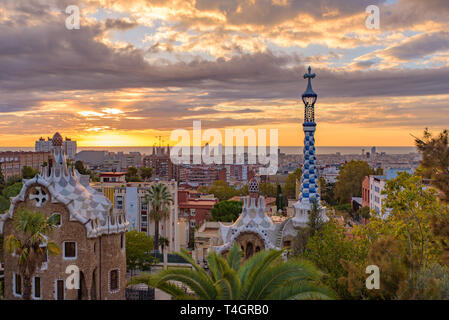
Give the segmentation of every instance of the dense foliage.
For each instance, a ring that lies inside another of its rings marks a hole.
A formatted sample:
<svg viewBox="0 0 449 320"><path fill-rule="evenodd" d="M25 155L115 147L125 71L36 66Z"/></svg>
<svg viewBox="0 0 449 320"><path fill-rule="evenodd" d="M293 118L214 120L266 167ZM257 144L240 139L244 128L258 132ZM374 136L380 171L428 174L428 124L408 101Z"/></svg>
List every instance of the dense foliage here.
<svg viewBox="0 0 449 320"><path fill-rule="evenodd" d="M362 191L362 182L365 176L373 174L373 170L369 166L367 162L363 161L359 161L351 160L351 161L343 165L340 169L337 182L335 186L335 197L340 204L347 203L350 201L351 197L361 197Z"/></svg>
<svg viewBox="0 0 449 320"><path fill-rule="evenodd" d="M206 272L201 266L197 265L188 252L184 250L178 254L190 264L193 268L166 269L153 276L149 275L144 275L133 278L128 285L143 283L161 290L169 294L175 299L224 300L257 300L272 299L276 300L299 299L333 299L334 293L318 282L322 275L314 266L307 262L299 259L294 259L284 262L281 257L282 251L270 250L261 251L245 261L242 261L242 250L235 244L228 253L226 258L212 251L208 254L207 259L210 272ZM184 290L172 281L180 283L187 287L190 292Z"/></svg>
<svg viewBox="0 0 449 320"><path fill-rule="evenodd" d="M236 201L227 200L216 203L211 211L212 217L214 221L229 222L235 221L238 217L242 210L242 205L243 205L241 201Z"/></svg>
<svg viewBox="0 0 449 320"><path fill-rule="evenodd" d="M169 191L166 185L161 183L153 184L145 196L144 203L148 204L149 212L149 217L151 221L154 221L155 230L154 237L154 246L155 252L159 252L159 223L167 218L169 214L169 207L173 200L172 196Z"/></svg>
<svg viewBox="0 0 449 320"><path fill-rule="evenodd" d="M14 220L14 227L17 235L10 234L5 240L5 246L7 251L18 255L18 269L23 279L23 300L31 300L32 276L42 264L47 253L54 255L60 254L60 250L55 242L47 240L46 237L57 225L59 218L55 215L46 218L43 213L29 210L30 209L22 208L15 213Z"/></svg>
<svg viewBox="0 0 449 320"><path fill-rule="evenodd" d="M145 233L133 230L126 233L126 254L127 270L131 271L132 274L134 270L145 270L155 262L155 258L149 252L154 248L153 239Z"/></svg>

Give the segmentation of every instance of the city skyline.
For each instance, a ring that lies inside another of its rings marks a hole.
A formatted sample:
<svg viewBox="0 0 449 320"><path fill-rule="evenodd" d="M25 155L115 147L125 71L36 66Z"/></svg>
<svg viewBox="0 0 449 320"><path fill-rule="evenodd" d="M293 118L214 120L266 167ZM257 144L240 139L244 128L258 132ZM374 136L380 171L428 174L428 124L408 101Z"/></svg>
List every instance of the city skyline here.
<svg viewBox="0 0 449 320"><path fill-rule="evenodd" d="M166 144L174 145L177 141L169 141L170 131L176 129L191 129L193 120L202 120L204 128L279 129L279 146L302 146L301 126L304 111L300 98L306 84L302 77L309 64L318 75L314 82L314 88L318 95L316 110L320 126L315 135L317 146L414 146L414 136L421 136L425 126L437 133L446 126L449 101L449 32L449 4L441 0L433 0L424 4L418 0L334 1L224 1L54 1L36 2L2 0L0 12L0 65L5 74L0 79L0 147L31 147L40 136L47 137L56 131L77 141L79 147L150 146L159 143L158 136L164 136ZM68 30L65 25L67 5L77 5L80 9L80 30ZM380 9L380 30L367 29L365 7L376 4Z"/></svg>

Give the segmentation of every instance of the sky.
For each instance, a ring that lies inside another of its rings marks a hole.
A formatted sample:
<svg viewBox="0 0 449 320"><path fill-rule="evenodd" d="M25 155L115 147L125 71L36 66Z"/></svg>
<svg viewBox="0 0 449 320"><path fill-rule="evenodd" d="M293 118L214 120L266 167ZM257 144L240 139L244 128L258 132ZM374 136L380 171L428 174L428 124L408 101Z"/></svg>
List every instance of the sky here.
<svg viewBox="0 0 449 320"><path fill-rule="evenodd" d="M39 137L51 137L55 131L78 141L79 146L150 146L160 142L174 144L169 138L173 129L191 129L194 120L201 120L203 128L279 129L279 146L304 145L302 127L304 108L300 98L308 83L302 78L309 64L316 75L311 84L318 95L315 111L317 125L316 144L323 146L413 146L413 135L420 136L426 127L436 133L449 126L449 0L156 0L152 1L136 0L0 0L0 147L17 146L32 146ZM66 29L66 8L69 4L80 7L80 29ZM380 10L380 29L368 29L365 23L368 5L377 5Z"/></svg>

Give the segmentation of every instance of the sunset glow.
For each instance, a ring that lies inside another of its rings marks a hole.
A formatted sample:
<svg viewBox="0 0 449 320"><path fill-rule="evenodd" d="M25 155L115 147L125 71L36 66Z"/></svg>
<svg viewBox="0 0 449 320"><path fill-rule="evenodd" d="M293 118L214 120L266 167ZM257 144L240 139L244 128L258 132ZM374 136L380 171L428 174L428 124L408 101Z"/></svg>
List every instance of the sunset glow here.
<svg viewBox="0 0 449 320"><path fill-rule="evenodd" d="M300 97L306 86L303 75L307 66L311 64L318 76L314 81L314 88L319 97L315 107L319 126L316 133L317 144L323 146L357 146L362 145L413 146L413 135L420 135L426 126L437 132L449 124L449 9L446 2L434 0L439 5L427 6L418 0L373 1L381 10L380 30L370 30L365 25L367 1L325 1L326 5L320 5L320 1L245 1L197 0L145 1L141 0L93 1L78 1L81 9L81 29L68 31L65 27L66 12L62 2L55 0L33 4L33 10L27 10L31 3L5 0L0 15L0 63L5 76L0 79L0 147L17 146L33 146L35 140L41 136L46 137L57 131L77 141L79 146L151 146L160 142L175 144L168 140L173 129L191 130L193 120L201 120L205 128L275 128L279 130L279 145L284 146L302 145L303 106Z"/></svg>

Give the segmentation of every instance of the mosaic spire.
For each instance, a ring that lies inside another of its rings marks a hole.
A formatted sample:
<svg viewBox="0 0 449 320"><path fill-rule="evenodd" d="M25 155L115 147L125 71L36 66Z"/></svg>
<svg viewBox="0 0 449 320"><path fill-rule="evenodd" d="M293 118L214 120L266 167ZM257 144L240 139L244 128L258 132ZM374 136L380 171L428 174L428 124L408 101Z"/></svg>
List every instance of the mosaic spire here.
<svg viewBox="0 0 449 320"><path fill-rule="evenodd" d="M318 186L318 172L316 167L315 144L314 134L316 129L314 106L317 99L317 95L312 88L311 80L316 77L316 73L311 73L311 68L309 65L308 73L304 74L304 79L308 79L308 83L306 91L302 95L302 100L305 106L304 120L303 124L304 138L304 148L303 152L304 156L303 163L303 170L301 178L301 184L299 200L294 206L295 208L295 216L293 220L294 225L299 226L304 226L308 220L308 213L312 207L313 202L316 202L322 214L322 219L326 221L328 220L324 208L321 208L320 203L320 198Z"/></svg>
<svg viewBox="0 0 449 320"><path fill-rule="evenodd" d="M308 72L303 78L308 79L308 85L306 90L302 96L302 99L305 105L305 114L303 126L304 136L304 146L303 173L301 178L300 201L312 202L315 199L319 204L320 198L318 188L318 179L316 165L314 133L316 129L316 125L314 115L314 105L318 95L312 90L311 79L315 78L316 75L311 73L311 68L309 65Z"/></svg>

